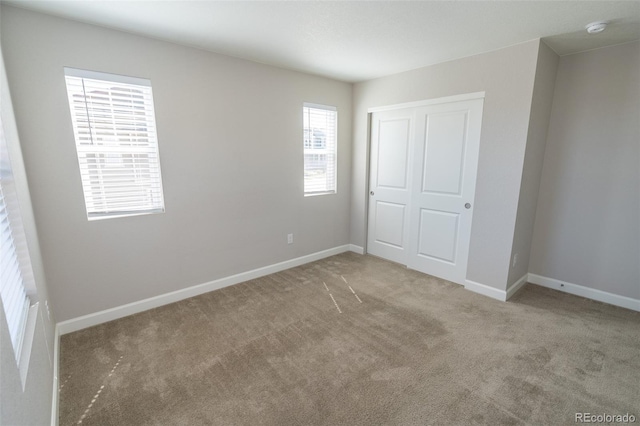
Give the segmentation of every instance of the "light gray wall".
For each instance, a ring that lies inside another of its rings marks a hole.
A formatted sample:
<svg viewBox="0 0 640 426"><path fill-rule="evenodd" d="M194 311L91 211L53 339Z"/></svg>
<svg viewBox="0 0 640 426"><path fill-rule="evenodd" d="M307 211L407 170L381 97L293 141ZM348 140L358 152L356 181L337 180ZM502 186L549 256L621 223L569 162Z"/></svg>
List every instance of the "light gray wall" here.
<svg viewBox="0 0 640 426"><path fill-rule="evenodd" d="M640 300L640 43L635 42L563 57L560 59L535 223L532 253L529 271L536 274Z"/></svg>
<svg viewBox="0 0 640 426"><path fill-rule="evenodd" d="M42 425L50 423L53 383L53 366L54 320L47 312L46 305L48 294L44 274L37 233L26 176L4 64L2 51L0 48L0 116L7 146L11 174L13 178L10 188L2 188L6 196L8 190L13 192L21 213L21 222L25 235L33 276L29 276L28 283L36 293L31 294L32 302L39 303L37 317L28 366L26 383L23 390L20 374L13 350L8 327L2 303L0 303L0 425ZM3 40L0 35L0 45Z"/></svg>
<svg viewBox="0 0 640 426"><path fill-rule="evenodd" d="M58 321L62 321L326 249L349 243L352 85L160 41L13 8L2 5L2 37L7 67L41 241L45 268ZM63 75L64 66L149 78L153 86L166 207L167 213L87 222ZM304 101L337 106L339 117L338 142L338 195L303 197L302 106ZM294 244L287 245L286 233L294 233Z"/></svg>
<svg viewBox="0 0 640 426"><path fill-rule="evenodd" d="M476 282L504 290L507 282L528 128L539 41L536 40L503 49L361 83L354 85L354 102L353 171L351 217L351 243L362 246L365 242L366 225L368 141L367 132L368 108L481 91L486 91L484 108L475 201L467 278Z"/></svg>
<svg viewBox="0 0 640 426"><path fill-rule="evenodd" d="M13 426L26 425L40 426L50 424L51 420L53 380L53 368L47 352L53 349L47 347L45 324L48 321L39 314L37 319L36 328L25 387L23 391L20 375L12 349L12 345L3 307L0 303L0 370L2 375L0 382L0 424Z"/></svg>
<svg viewBox="0 0 640 426"><path fill-rule="evenodd" d="M520 190L511 257L511 262L508 280L508 286L514 284L528 272L535 217L549 123L559 59L558 55L541 41L537 61L532 102ZM514 265L514 259L517 254L517 258Z"/></svg>

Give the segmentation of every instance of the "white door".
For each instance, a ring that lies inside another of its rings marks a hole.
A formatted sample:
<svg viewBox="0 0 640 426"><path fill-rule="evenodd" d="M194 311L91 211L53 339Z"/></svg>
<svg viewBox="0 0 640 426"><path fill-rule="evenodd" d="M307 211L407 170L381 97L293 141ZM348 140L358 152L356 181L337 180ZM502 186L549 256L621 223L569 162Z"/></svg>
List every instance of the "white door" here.
<svg viewBox="0 0 640 426"><path fill-rule="evenodd" d="M372 114L371 132L370 194L369 201L368 234L367 252L403 264L407 264L407 251L409 224L410 181L411 177L410 162L414 136L414 110L396 110L376 113Z"/></svg>
<svg viewBox="0 0 640 426"><path fill-rule="evenodd" d="M413 186L410 211L411 232L409 242L408 267L461 284L465 281L466 275L474 200L483 104L482 99L433 105L416 110L416 129L413 162Z"/></svg>
<svg viewBox="0 0 640 426"><path fill-rule="evenodd" d="M465 283L475 190L483 103L483 98L458 101L448 101L399 110L372 113L368 246L367 252L404 264L413 269L458 283Z"/></svg>

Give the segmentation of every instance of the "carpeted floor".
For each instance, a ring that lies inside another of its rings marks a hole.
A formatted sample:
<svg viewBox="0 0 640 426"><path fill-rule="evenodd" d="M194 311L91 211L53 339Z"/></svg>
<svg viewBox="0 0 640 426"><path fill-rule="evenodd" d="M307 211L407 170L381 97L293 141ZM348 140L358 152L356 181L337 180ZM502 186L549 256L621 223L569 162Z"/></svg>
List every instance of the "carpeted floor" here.
<svg viewBox="0 0 640 426"><path fill-rule="evenodd" d="M461 287L376 258L347 253L74 333L61 337L59 425L324 425L575 424L575 412L640 415L640 313L630 311L528 284L506 304L468 291Z"/></svg>

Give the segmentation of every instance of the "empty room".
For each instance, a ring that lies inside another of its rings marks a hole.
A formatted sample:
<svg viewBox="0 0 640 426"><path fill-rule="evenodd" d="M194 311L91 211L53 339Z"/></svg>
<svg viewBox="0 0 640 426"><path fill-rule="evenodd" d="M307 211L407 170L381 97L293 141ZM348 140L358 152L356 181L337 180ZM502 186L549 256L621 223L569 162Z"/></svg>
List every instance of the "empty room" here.
<svg viewBox="0 0 640 426"><path fill-rule="evenodd" d="M0 0L0 425L498 425L631 424L640 422L640 1L60 1Z"/></svg>

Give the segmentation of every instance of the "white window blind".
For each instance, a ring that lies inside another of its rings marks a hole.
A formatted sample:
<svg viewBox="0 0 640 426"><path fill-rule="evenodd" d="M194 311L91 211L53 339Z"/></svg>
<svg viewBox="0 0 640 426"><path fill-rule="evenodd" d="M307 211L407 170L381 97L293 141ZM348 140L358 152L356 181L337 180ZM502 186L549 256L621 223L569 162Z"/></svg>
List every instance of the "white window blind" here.
<svg viewBox="0 0 640 426"><path fill-rule="evenodd" d="M310 195L336 193L337 175L337 111L335 107L305 103L303 107L303 125L304 133L303 137L304 149L304 195Z"/></svg>
<svg viewBox="0 0 640 426"><path fill-rule="evenodd" d="M108 217L164 212L164 204L152 88L149 80L81 70L65 68L66 83L87 213L89 220Z"/></svg>
<svg viewBox="0 0 640 426"><path fill-rule="evenodd" d="M22 346L30 304L30 300L25 287L20 262L20 254L18 250L15 237L20 237L20 235L15 235L13 230L17 228L11 224L10 217L17 219L15 215L9 214L17 209L17 200L11 201L11 194L13 187L13 180L2 129L2 123L0 123L0 137L1 141L0 154L0 294L7 322L16 360L20 360Z"/></svg>

